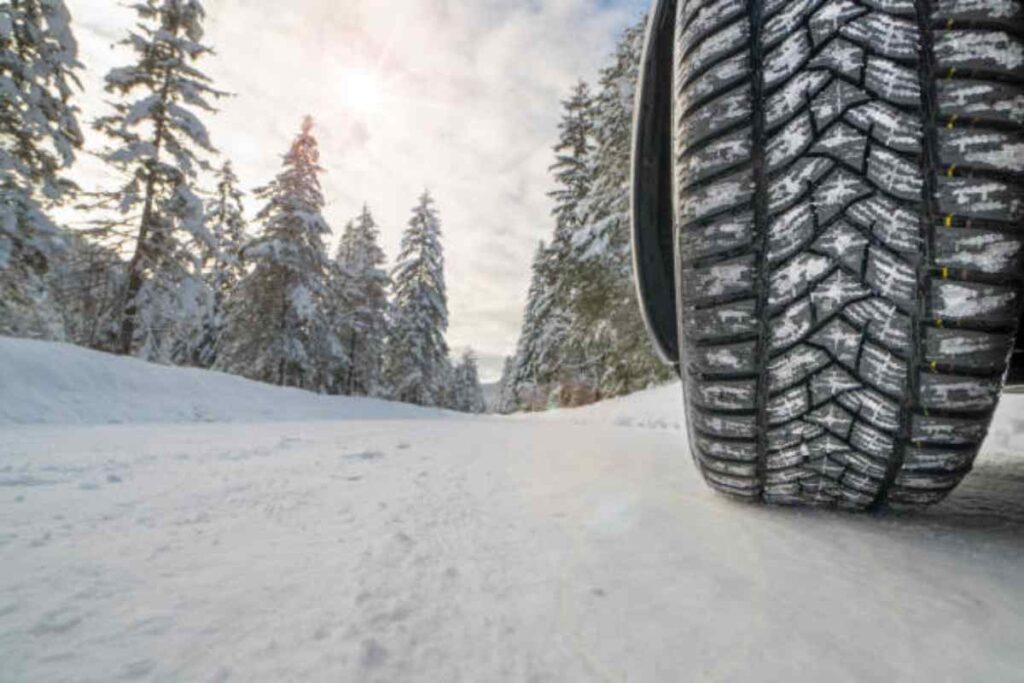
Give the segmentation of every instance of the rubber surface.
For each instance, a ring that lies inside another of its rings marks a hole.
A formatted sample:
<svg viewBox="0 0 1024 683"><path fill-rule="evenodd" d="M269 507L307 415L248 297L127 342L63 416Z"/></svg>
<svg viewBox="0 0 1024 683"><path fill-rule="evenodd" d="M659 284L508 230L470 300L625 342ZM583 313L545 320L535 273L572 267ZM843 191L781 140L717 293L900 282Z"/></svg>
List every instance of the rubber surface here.
<svg viewBox="0 0 1024 683"><path fill-rule="evenodd" d="M971 470L998 399L1021 314L1024 259L1024 46L1021 3L1007 0L765 0L679 0L676 16L674 106L675 197L682 329L681 359L693 451L707 482L725 493L777 503L805 503L862 509L938 502Z"/></svg>

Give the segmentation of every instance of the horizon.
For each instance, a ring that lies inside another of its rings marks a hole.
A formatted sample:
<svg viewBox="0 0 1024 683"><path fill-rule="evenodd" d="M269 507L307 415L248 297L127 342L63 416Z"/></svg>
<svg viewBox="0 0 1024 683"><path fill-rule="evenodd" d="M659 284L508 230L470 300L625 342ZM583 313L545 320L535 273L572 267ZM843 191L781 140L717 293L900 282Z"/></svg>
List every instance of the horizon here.
<svg viewBox="0 0 1024 683"><path fill-rule="evenodd" d="M505 3L448 3L430 6L411 0L383 8L362 0L340 9L328 0L298 0L286 9L275 7L275 26L269 28L255 3L226 0L208 5L205 40L216 51L202 62L217 88L233 93L215 104L220 112L206 119L215 148L233 164L247 193L246 213L251 219L258 207L250 191L273 178L304 114L313 116L320 145L326 217L332 227L332 248L346 223L368 204L378 224L390 266L418 194L429 187L440 211L446 259L450 314L448 340L454 356L471 346L479 358L483 382L497 381L504 357L515 351L536 243L548 237L552 226L549 171L562 102L579 77L592 81L623 30L640 19L647 3L636 0L545 0L513 7ZM102 148L102 137L90 129L91 120L108 112L101 83L108 70L129 60L127 49L115 45L135 22L132 9L120 5L97 12L96 0L68 0L79 42L83 89L77 98L87 142L72 175L86 191L102 187L107 174L101 162L89 153ZM316 77L293 77L306 64Z"/></svg>

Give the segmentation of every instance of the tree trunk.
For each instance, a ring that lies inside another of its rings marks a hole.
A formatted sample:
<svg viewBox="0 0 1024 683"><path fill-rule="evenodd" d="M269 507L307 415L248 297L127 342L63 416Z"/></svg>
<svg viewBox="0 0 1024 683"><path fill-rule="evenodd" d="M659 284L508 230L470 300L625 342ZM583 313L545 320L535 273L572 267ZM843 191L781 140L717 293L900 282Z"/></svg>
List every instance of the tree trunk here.
<svg viewBox="0 0 1024 683"><path fill-rule="evenodd" d="M154 168L158 165L165 132L166 106L170 88L171 72L169 68L165 72L160 94L161 109L159 117L156 122L154 141L154 151L147 170L144 207L134 253L129 266L129 277L124 297L118 346L118 351L123 355L132 355L138 309L137 297L144 282L143 274L146 262L150 257L150 230L153 217L153 209L156 177Z"/></svg>

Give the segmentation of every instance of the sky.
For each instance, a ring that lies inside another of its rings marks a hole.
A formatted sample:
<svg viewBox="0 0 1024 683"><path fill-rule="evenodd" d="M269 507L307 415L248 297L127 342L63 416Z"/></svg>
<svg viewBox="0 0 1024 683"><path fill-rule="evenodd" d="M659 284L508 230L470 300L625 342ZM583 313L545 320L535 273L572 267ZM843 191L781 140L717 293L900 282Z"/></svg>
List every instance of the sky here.
<svg viewBox="0 0 1024 683"><path fill-rule="evenodd" d="M321 148L326 215L337 236L366 202L377 220L388 259L393 259L416 198L427 188L434 195L442 220L450 314L449 344L457 354L469 345L478 352L483 380L496 381L503 357L515 350L536 242L550 235L551 148L556 140L561 101L578 77L592 79L607 60L618 34L646 10L647 0L241 0L207 0L206 42L217 52L198 64L230 97L219 101L219 114L206 119L215 147L234 164L246 190L264 184L278 172L281 160L305 113L314 116ZM113 46L134 23L134 12L115 0L68 0L85 69L81 102L84 123L108 112L101 81L106 71L131 59L127 49ZM87 190L107 182L99 162L83 154L78 180ZM86 149L98 150L104 142L89 130ZM246 209L251 215L258 208L251 197Z"/></svg>

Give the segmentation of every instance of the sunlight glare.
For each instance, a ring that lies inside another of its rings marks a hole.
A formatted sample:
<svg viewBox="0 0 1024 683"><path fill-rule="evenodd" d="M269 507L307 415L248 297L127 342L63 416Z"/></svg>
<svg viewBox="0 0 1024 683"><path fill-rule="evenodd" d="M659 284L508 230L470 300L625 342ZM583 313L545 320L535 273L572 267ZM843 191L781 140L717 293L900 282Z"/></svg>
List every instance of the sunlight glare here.
<svg viewBox="0 0 1024 683"><path fill-rule="evenodd" d="M354 113L362 115L373 114L380 109L382 102L382 90L379 78L369 71L352 69L345 74L342 81L342 94L345 107Z"/></svg>

